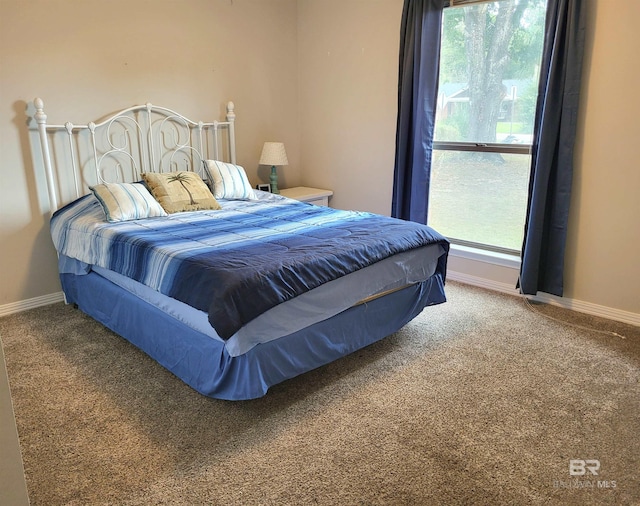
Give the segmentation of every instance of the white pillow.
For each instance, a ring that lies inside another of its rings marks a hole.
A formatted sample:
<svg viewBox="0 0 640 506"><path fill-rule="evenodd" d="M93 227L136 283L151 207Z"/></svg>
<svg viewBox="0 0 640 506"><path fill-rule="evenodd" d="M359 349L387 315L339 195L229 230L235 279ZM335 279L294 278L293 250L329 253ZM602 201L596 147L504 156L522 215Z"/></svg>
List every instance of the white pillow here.
<svg viewBox="0 0 640 506"><path fill-rule="evenodd" d="M142 183L106 183L94 186L90 188L104 209L107 221L112 222L116 222L132 220L151 217L168 216L163 208Z"/></svg>
<svg viewBox="0 0 640 506"><path fill-rule="evenodd" d="M243 167L236 165L215 160L206 160L204 165L212 185L213 196L217 199L233 199L242 200L255 199L255 194L249 182L245 171Z"/></svg>

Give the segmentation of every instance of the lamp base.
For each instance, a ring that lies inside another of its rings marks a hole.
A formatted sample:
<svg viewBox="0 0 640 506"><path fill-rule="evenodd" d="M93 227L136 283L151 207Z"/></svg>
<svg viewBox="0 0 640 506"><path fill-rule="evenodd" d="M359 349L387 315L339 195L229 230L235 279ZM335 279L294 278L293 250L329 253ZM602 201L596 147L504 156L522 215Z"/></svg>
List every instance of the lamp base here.
<svg viewBox="0 0 640 506"><path fill-rule="evenodd" d="M276 166L272 166L271 168L270 181L270 185L271 193L277 194L281 193L279 192L277 179L278 179Z"/></svg>

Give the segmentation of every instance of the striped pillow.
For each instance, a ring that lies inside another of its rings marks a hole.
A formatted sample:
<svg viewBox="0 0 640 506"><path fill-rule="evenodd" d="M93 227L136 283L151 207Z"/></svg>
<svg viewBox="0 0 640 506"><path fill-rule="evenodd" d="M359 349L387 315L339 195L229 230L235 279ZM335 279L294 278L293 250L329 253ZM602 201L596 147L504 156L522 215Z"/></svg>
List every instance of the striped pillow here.
<svg viewBox="0 0 640 506"><path fill-rule="evenodd" d="M214 160L206 160L204 165L213 188L213 194L216 199L228 199L243 200L256 199L255 194L249 182L244 168L240 166Z"/></svg>
<svg viewBox="0 0 640 506"><path fill-rule="evenodd" d="M139 183L105 183L94 186L90 188L102 206L106 215L107 221L112 222L118 222L151 217L168 216L162 207L154 198L143 184Z"/></svg>

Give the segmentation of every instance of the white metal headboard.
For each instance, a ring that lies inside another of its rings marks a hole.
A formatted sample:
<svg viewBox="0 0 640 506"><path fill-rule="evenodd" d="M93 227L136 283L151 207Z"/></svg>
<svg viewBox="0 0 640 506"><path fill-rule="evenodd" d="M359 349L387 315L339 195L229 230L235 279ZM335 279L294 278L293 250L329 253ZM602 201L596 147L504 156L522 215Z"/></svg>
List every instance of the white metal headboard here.
<svg viewBox="0 0 640 506"><path fill-rule="evenodd" d="M90 122L85 125L75 125L69 122L62 125L48 125L42 99L36 97L34 104L36 111L34 115L38 130L47 182L51 213L67 203L89 192L89 186L104 182L125 182L140 181L142 172L171 172L181 170L192 170L202 175L203 161L208 159L225 160L236 163L234 122L235 116L233 101L227 104L226 121L196 122L170 109L149 104L134 106L116 113L99 122Z"/></svg>

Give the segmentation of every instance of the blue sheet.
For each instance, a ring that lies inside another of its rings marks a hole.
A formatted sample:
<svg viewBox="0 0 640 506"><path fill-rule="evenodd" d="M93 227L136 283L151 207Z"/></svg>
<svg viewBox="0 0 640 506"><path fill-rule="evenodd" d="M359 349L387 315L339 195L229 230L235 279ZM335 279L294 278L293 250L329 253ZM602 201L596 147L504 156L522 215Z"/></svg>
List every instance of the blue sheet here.
<svg viewBox="0 0 640 506"><path fill-rule="evenodd" d="M209 320L220 337L227 339L245 324L269 309L319 285L360 269L396 253L436 243L448 251L448 241L428 226L367 213L344 211L306 204L283 198L274 202L252 201L221 202L223 210L173 214L165 218L152 218L121 223L107 223L95 198L89 195L58 211L51 221L52 236L59 253L127 276L209 314ZM440 257L436 271L444 280L447 253Z"/></svg>

